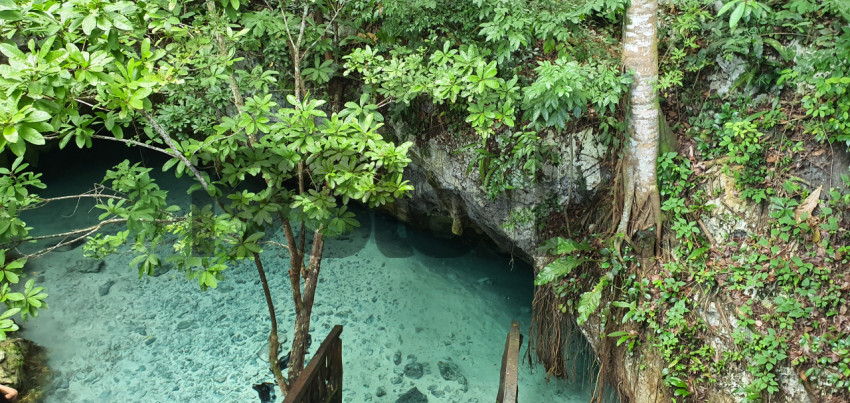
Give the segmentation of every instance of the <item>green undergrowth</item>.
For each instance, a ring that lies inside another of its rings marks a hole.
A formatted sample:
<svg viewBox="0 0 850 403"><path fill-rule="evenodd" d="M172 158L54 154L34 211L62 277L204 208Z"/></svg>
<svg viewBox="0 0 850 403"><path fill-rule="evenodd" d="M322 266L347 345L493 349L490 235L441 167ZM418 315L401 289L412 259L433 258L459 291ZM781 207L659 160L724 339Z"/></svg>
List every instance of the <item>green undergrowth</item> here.
<svg viewBox="0 0 850 403"><path fill-rule="evenodd" d="M580 324L597 314L610 341L631 354L657 354L664 364L663 380L676 401L689 401L704 397L708 386L722 378L746 371L748 379L736 393L747 400L757 401L784 393L778 379L780 367L791 367L805 385L825 399L850 397L850 318L847 314L847 301L850 282L850 194L832 190L823 194L823 200L796 182L788 181L762 204L769 210L766 224L748 234L712 243L698 224L714 207L703 189L710 176L695 173L691 161L669 153L660 159L666 217L669 229L666 233L674 247L651 267L644 267L627 253L619 257L603 237L592 237L582 242L556 237L543 245L556 259L537 276L537 285L551 284L561 300L561 311L574 315ZM715 329L731 332L733 344L719 344Z"/></svg>
<svg viewBox="0 0 850 403"><path fill-rule="evenodd" d="M649 356L661 359L663 383L674 401L703 401L714 383L740 386L734 394L743 401L788 399L784 376L797 376L806 392L819 401L847 401L850 397L850 318L846 309L850 280L850 196L848 178L803 179L803 169L830 163L831 150L846 148L850 137L850 33L847 1L726 1L717 9L711 1L683 0L672 2L662 16L660 50L661 75L658 82L664 114L680 143L678 152L663 152L657 161L664 223L660 258L639 258L627 248L618 256L611 236L590 233L552 238L541 247L555 259L538 273L537 284L550 286L560 299L560 309L580 322L599 327L609 343L647 365ZM729 66L737 66L725 93L709 86L706 77L727 71ZM731 217L748 222L719 232L705 224L713 218L733 222Z"/></svg>

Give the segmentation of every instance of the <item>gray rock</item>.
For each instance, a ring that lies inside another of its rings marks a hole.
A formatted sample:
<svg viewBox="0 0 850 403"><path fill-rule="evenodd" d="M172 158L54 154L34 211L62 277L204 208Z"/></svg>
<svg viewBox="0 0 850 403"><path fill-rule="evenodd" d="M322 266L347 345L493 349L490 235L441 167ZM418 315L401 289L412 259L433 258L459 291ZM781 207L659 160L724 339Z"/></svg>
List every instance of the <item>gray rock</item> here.
<svg viewBox="0 0 850 403"><path fill-rule="evenodd" d="M401 376L396 376L392 378L391 378L390 382L394 385L398 385L398 384L402 383L403 380L402 380Z"/></svg>
<svg viewBox="0 0 850 403"><path fill-rule="evenodd" d="M397 350L394 355L393 357L393 361L395 365L400 365L402 358L402 354L400 350Z"/></svg>
<svg viewBox="0 0 850 403"><path fill-rule="evenodd" d="M156 341L156 337L154 336L150 336L152 337L147 338L144 343L146 346L150 346L152 344Z"/></svg>
<svg viewBox="0 0 850 403"><path fill-rule="evenodd" d="M192 326L192 323L194 323L190 320L183 320L178 323L176 329L179 330L183 330L187 329Z"/></svg>
<svg viewBox="0 0 850 403"><path fill-rule="evenodd" d="M110 280L100 286L98 290L100 296L102 297L108 295L112 286L116 283L114 282L116 281Z"/></svg>
<svg viewBox="0 0 850 403"><path fill-rule="evenodd" d="M153 271L151 275L151 276L156 277L158 277L172 270L172 265L168 264L169 265L161 265L154 267Z"/></svg>
<svg viewBox="0 0 850 403"><path fill-rule="evenodd" d="M376 392L376 396L378 397L382 397L386 395L387 393L385 388L383 387L378 387Z"/></svg>
<svg viewBox="0 0 850 403"><path fill-rule="evenodd" d="M437 385L432 385L428 387L428 389L431 394L432 395L437 398L441 398L447 393L443 390L438 389Z"/></svg>
<svg viewBox="0 0 850 403"><path fill-rule="evenodd" d="M440 373L443 379L449 381L460 381L461 378L465 378L460 372L458 365L450 361L439 361L438 365Z"/></svg>
<svg viewBox="0 0 850 403"><path fill-rule="evenodd" d="M409 378L414 379L418 379L422 377L424 373L424 368L422 363L413 362L406 365L404 369L404 375Z"/></svg>
<svg viewBox="0 0 850 403"><path fill-rule="evenodd" d="M428 401L427 396L420 392L417 387L413 387L404 394L397 399L395 403L427 403Z"/></svg>
<svg viewBox="0 0 850 403"><path fill-rule="evenodd" d="M97 260L85 258L80 260L79 260L68 269L68 270L83 273L100 273L105 267L106 263L102 260Z"/></svg>

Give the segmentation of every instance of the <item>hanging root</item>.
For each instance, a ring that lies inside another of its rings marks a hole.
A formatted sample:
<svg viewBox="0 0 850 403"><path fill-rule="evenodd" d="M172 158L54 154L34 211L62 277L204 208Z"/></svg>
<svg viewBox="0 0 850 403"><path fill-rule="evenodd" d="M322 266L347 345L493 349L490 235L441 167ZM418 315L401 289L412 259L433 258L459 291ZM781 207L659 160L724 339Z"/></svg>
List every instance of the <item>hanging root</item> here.
<svg viewBox="0 0 850 403"><path fill-rule="evenodd" d="M542 363L547 370L547 377L553 375L557 377L565 375L565 364L562 353L566 347L562 341L565 317L559 310L554 292L550 286L540 286L535 288L533 303L533 317L530 332L528 353L530 361L531 348L535 350L538 361Z"/></svg>

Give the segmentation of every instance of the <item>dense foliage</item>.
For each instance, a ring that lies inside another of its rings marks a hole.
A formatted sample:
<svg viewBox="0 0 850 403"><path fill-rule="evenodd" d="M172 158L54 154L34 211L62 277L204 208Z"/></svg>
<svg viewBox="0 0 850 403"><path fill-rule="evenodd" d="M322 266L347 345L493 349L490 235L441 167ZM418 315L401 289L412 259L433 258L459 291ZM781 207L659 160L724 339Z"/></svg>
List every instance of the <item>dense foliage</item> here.
<svg viewBox="0 0 850 403"><path fill-rule="evenodd" d="M850 394L845 347L850 335L846 329L850 240L848 177L832 179L833 189L814 186L797 175L802 166L830 161L830 150L849 148L846 134L850 38L848 2L782 2L728 1L717 7L713 1L676 1L662 17L661 104L684 152L661 152L658 163L667 241L661 257L651 260L616 254L605 234L587 234L586 238L557 238L542 246L557 258L537 275L537 285L551 284L562 300L563 312L572 312L581 324L595 313L610 341L630 354L660 354L664 382L676 402L705 399L709 384L745 373L744 387L735 391L743 400L760 401L785 395L780 379L780 368L792 366L809 394L824 401L843 401ZM709 230L704 221L723 214L748 214L744 220L754 220L763 207L766 221L719 234ZM735 329L730 346L715 337L717 327ZM720 315L723 323L710 323L708 318ZM702 77L713 77L712 87Z"/></svg>
<svg viewBox="0 0 850 403"><path fill-rule="evenodd" d="M215 288L236 260L251 259L264 277L258 253L265 248L289 248L293 290L300 289L300 279L318 271L303 243L333 237L357 225L346 205L353 200L373 207L407 195L412 189L402 177L412 143L394 144L392 132L382 126L404 122L422 146L433 139L466 156L482 190L495 198L535 182L547 164L562 164L553 148L587 127L607 150L611 169L623 154L624 99L633 77L621 69L620 40L626 0L416 0L385 2L377 0L268 2L235 0L204 1L0 0L0 127L0 150L10 157L10 166L0 170L0 298L8 309L0 317L0 333L17 330L12 315L35 316L46 294L30 280L18 288L26 258L11 257L16 245L34 239L18 212L51 203L36 193L44 186L24 158L50 140L62 147L94 147L98 141L115 141L156 150L170 158L161 168L195 180L193 191L208 194L212 203L182 212L169 204L147 168L125 162L105 173L102 190L78 197L96 197L102 224L74 232L59 245L88 238L87 252L98 258L128 246L137 256L132 265L144 275L169 260L203 288ZM677 0L665 3L660 18L660 103L670 129L680 141L659 155L658 168L665 225L663 253L655 259L618 252L620 239L597 228L555 228L544 220L574 206L546 205L517 220L541 219L541 234L560 236L540 246L554 260L537 275L536 285L551 288L561 309L582 324L599 323L610 342L632 354L659 356L664 364L663 382L677 400L703 398L708 385L739 368L750 378L739 396L755 401L780 394L777 367L791 365L825 400L850 397L850 331L845 327L850 243L847 191L811 186L796 174L802 163L850 143L850 3L846 0L730 1ZM727 194L743 206L766 208L765 225L718 240L703 225ZM704 304L714 290L736 309L729 319L738 324L733 351L717 351L709 341ZM616 204L616 193L605 187L597 192L615 201L598 205ZM106 223L126 225L118 232L100 232ZM273 236L281 226L285 234L281 243Z"/></svg>

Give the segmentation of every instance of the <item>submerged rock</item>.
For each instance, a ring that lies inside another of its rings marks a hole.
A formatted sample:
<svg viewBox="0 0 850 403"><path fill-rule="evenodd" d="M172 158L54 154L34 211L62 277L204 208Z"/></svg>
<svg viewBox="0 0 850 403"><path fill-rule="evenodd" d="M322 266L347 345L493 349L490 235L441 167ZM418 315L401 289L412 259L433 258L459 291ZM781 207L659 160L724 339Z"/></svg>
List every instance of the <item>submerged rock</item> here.
<svg viewBox="0 0 850 403"><path fill-rule="evenodd" d="M105 296L109 294L111 287L115 284L115 280L110 280L100 286L98 290L100 297Z"/></svg>
<svg viewBox="0 0 850 403"><path fill-rule="evenodd" d="M258 392L259 399L261 403L270 403L274 402L276 398L275 394L274 389L275 384L269 382L265 382L260 384L256 384L252 386L254 390Z"/></svg>
<svg viewBox="0 0 850 403"><path fill-rule="evenodd" d="M421 363L413 362L406 365L404 369L404 375L409 378L414 379L418 379L422 377L424 373L424 367Z"/></svg>
<svg viewBox="0 0 850 403"><path fill-rule="evenodd" d="M457 381L465 385L466 381L465 376L461 374L459 366L449 360L445 362L441 360L438 364L439 369L441 375L444 380L451 381Z"/></svg>
<svg viewBox="0 0 850 403"><path fill-rule="evenodd" d="M106 264L104 260L96 260L88 258L81 258L80 260L69 262L70 264L69 271L75 272L86 273L100 273L104 269Z"/></svg>
<svg viewBox="0 0 850 403"><path fill-rule="evenodd" d="M404 394L397 399L395 403L427 403L428 401L427 396L420 391L415 387L413 387Z"/></svg>

